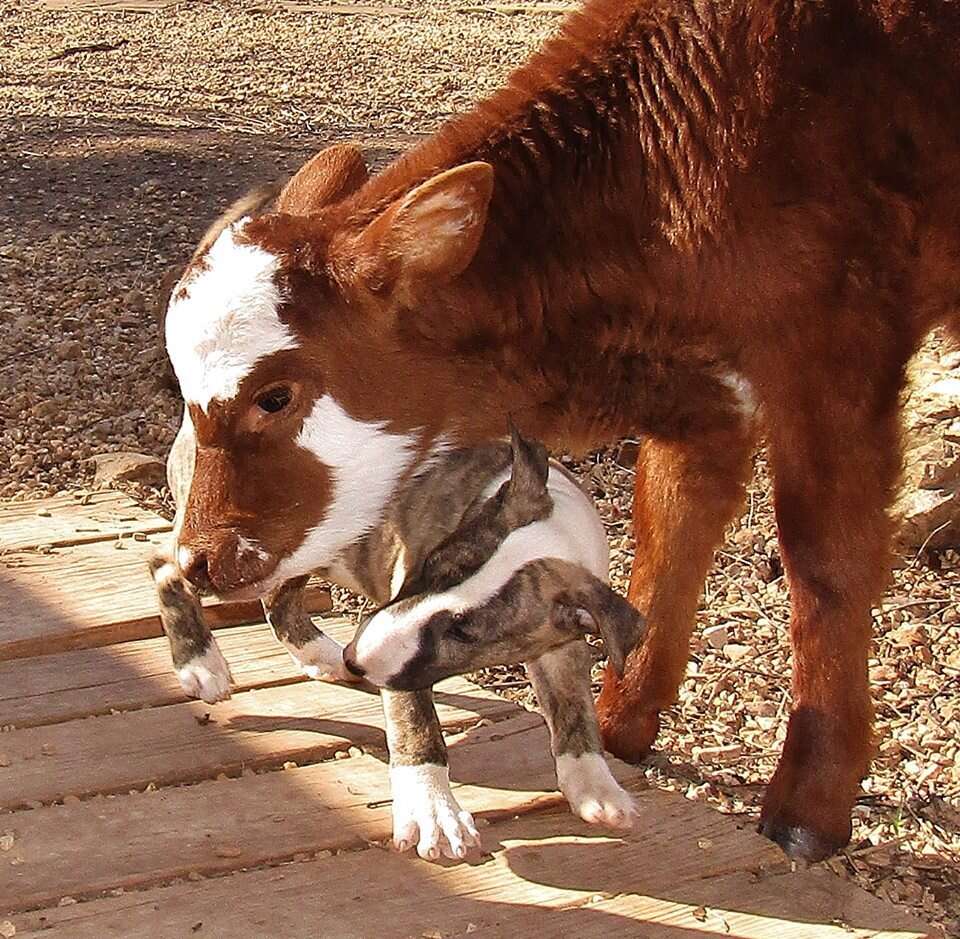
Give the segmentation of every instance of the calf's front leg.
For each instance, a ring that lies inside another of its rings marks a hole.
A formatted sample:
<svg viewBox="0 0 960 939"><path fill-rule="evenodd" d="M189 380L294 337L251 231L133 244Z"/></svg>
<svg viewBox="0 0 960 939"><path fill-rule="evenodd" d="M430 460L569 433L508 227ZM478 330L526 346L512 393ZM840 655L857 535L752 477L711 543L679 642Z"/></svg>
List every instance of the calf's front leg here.
<svg viewBox="0 0 960 939"><path fill-rule="evenodd" d="M149 568L157 590L161 623L170 643L171 655L176 674L185 693L211 704L230 698L232 679L229 667L203 617L203 609L196 594L180 573L172 557L172 549L168 547L157 552L149 561Z"/></svg>
<svg viewBox="0 0 960 939"><path fill-rule="evenodd" d="M632 796L623 789L612 775L602 751L599 728L590 683L591 656L586 642L574 641L554 650L525 665L550 731L552 751L554 755L559 786L574 813L588 822L601 824L618 829L629 829L633 825L636 810Z"/></svg>
<svg viewBox="0 0 960 939"><path fill-rule="evenodd" d="M401 853L414 845L422 858L435 860L443 856L453 859L465 858L470 847L480 847L480 837L470 813L461 809L450 789L446 748L430 689L412 692L391 691L384 689L381 693L390 759L390 775L393 804L393 844Z"/></svg>

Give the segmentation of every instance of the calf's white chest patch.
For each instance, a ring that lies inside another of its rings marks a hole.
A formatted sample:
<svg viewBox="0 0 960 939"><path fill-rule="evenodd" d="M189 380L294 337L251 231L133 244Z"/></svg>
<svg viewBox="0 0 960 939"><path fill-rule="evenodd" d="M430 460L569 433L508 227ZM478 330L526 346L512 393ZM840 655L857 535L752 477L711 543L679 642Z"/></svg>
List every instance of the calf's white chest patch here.
<svg viewBox="0 0 960 939"><path fill-rule="evenodd" d="M279 258L259 246L237 240L248 219L243 219L223 231L206 255L206 267L189 277L175 292L167 313L166 324L167 349L185 399L206 411L212 399L228 400L235 396L243 379L264 356L299 345L296 337L279 318L278 311L282 298L275 276L279 266Z"/></svg>
<svg viewBox="0 0 960 939"><path fill-rule="evenodd" d="M300 547L280 563L269 581L270 585L318 568L334 565L342 551L376 526L381 520L388 502L404 474L415 459L416 434L390 434L383 422L358 420L350 415L332 396L324 395L316 401L297 438L297 445L313 454L330 471L332 486L331 498L326 514L319 524L308 532Z"/></svg>

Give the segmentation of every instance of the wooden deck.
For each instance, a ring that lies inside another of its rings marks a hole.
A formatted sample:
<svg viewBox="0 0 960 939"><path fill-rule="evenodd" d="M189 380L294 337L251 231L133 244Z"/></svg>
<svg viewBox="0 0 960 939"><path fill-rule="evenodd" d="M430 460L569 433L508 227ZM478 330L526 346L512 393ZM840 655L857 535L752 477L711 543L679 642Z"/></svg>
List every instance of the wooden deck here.
<svg viewBox="0 0 960 939"><path fill-rule="evenodd" d="M143 558L167 524L117 492L0 506L0 922L0 936L123 937L409 937L618 936L671 939L710 935L812 939L832 937L917 937L931 934L922 924L822 869L791 872L777 848L727 816L673 793L645 789L637 769L615 763L616 774L637 792L641 815L635 833L623 839L575 821L557 794L545 727L539 718L461 678L442 683L438 699L459 799L479 819L487 853L475 863L434 865L385 850L391 812L378 698L362 690L303 680L261 622L256 605L211 605L209 613L238 685L232 700L212 707L183 698L170 667ZM330 619L325 628L342 640L350 624ZM328 597L318 588L311 597L315 612L328 608Z"/></svg>

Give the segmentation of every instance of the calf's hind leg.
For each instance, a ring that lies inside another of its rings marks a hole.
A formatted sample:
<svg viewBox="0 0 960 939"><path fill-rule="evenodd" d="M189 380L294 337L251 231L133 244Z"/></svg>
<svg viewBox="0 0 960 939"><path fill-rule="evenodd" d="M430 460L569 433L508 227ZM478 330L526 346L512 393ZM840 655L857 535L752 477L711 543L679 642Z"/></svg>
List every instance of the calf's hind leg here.
<svg viewBox="0 0 960 939"><path fill-rule="evenodd" d="M787 421L774 422L770 446L780 544L791 593L791 637L794 656L792 709L783 754L765 797L760 829L793 857L816 861L847 844L851 833L850 813L871 757L871 705L866 667L871 635L871 609L881 592L887 572L892 523L887 511L900 466L896 401L892 400L885 406L822 406L823 419L791 428Z"/></svg>
<svg viewBox="0 0 960 939"><path fill-rule="evenodd" d="M550 731L552 751L555 759L559 787L569 802L573 812L588 822L604 824L614 828L631 828L636 810L633 799L615 780L603 755L590 681L591 654L585 641L575 641L553 650L525 665Z"/></svg>
<svg viewBox="0 0 960 939"><path fill-rule="evenodd" d="M724 529L743 502L754 438L752 424L745 417L742 424L686 441L644 440L637 462L634 503L636 551L628 598L647 618L647 634L642 646L630 656L622 679L608 665L597 707L605 748L622 759L636 763L646 755L659 729L659 713L673 703L689 657L689 640L704 579Z"/></svg>

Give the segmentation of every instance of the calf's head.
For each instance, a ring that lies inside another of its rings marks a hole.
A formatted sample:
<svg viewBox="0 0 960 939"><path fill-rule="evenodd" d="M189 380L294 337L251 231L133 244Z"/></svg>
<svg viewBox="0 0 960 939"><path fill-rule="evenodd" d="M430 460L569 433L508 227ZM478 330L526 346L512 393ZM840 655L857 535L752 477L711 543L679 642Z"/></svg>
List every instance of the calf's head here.
<svg viewBox="0 0 960 939"><path fill-rule="evenodd" d="M473 163L440 174L385 205L368 210L351 205L348 197L363 186L367 173L357 148L337 145L315 156L283 189L273 212L227 220L208 233L172 295L165 322L167 348L186 404L184 437L194 442L195 460L185 504L180 505L177 560L184 574L199 586L226 595L259 595L288 579L331 564L341 550L377 524L393 491L435 447L444 424L443 395L423 384L424 353L401 340L407 312L464 271L477 250L492 189L490 165Z"/></svg>

